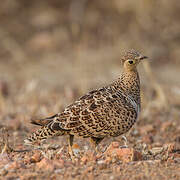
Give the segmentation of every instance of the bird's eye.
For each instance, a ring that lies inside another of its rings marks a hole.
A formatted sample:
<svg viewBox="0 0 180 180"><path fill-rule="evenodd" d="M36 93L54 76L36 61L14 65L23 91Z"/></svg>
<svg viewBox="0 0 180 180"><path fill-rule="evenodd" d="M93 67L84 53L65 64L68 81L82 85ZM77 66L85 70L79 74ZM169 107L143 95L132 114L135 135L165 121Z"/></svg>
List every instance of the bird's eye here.
<svg viewBox="0 0 180 180"><path fill-rule="evenodd" d="M127 61L130 63L128 64L133 64L135 62L132 60Z"/></svg>

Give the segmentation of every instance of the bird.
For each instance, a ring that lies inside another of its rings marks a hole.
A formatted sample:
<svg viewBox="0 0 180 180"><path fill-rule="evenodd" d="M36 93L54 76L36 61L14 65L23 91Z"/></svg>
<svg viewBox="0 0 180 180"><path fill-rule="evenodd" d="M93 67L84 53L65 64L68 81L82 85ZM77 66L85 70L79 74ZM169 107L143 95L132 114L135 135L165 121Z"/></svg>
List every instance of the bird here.
<svg viewBox="0 0 180 180"><path fill-rule="evenodd" d="M141 107L140 88L140 80L137 68L137 65L143 60L148 58L147 56L143 56L142 54L135 50L131 49L131 50L126 51L121 55L120 60L123 66L122 72L118 78L107 85L101 88L96 89L89 92L82 96L73 103L68 106L61 112L49 117L41 119L32 120L31 122L32 124L41 126L41 128L31 134L28 138L24 140L26 145L31 145L38 141L42 141L54 136L60 136L69 135L68 144L69 154L72 160L74 159L74 154L72 149L74 136L86 138L90 138L90 139L97 151L97 147L102 140L107 137L116 137L122 135L126 133L130 130L137 120L140 112Z"/></svg>

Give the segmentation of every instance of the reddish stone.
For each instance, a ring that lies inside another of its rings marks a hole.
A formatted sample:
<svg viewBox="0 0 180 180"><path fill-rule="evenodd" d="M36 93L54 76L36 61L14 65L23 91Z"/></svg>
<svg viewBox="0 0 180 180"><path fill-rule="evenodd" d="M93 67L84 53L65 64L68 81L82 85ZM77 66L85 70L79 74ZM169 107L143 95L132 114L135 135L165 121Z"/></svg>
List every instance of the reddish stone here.
<svg viewBox="0 0 180 180"><path fill-rule="evenodd" d="M113 148L119 148L120 144L119 146L119 142L112 142L111 145Z"/></svg>
<svg viewBox="0 0 180 180"><path fill-rule="evenodd" d="M73 144L72 148L74 153L76 157L79 157L80 153L80 148L78 144Z"/></svg>
<svg viewBox="0 0 180 180"><path fill-rule="evenodd" d="M72 148L75 149L80 149L79 145L77 144L73 144Z"/></svg>
<svg viewBox="0 0 180 180"><path fill-rule="evenodd" d="M116 147L116 144L113 143L115 142L111 143L109 147L107 149L104 154L112 154L112 152L114 149L119 147L120 146Z"/></svg>
<svg viewBox="0 0 180 180"><path fill-rule="evenodd" d="M83 164L86 164L88 162L95 161L96 158L92 152L87 152L86 155L85 153L81 159L81 163Z"/></svg>
<svg viewBox="0 0 180 180"><path fill-rule="evenodd" d="M10 158L9 158L7 153L2 153L4 154L0 154L0 167L1 167L11 162Z"/></svg>
<svg viewBox="0 0 180 180"><path fill-rule="evenodd" d="M8 171L10 169L18 169L22 167L22 164L19 162L15 161L11 163L10 163L8 167Z"/></svg>
<svg viewBox="0 0 180 180"><path fill-rule="evenodd" d="M116 152L118 158L124 162L128 162L133 161L142 160L142 156L141 153L136 151L132 148L124 148L120 149L117 149Z"/></svg>
<svg viewBox="0 0 180 180"><path fill-rule="evenodd" d="M53 161L46 158L43 158L40 162L36 163L36 167L39 169L41 169L45 171L53 171L54 170L54 166Z"/></svg>
<svg viewBox="0 0 180 180"><path fill-rule="evenodd" d="M86 164L86 163L88 160L88 156L86 155L84 155L81 159L82 164Z"/></svg>
<svg viewBox="0 0 180 180"><path fill-rule="evenodd" d="M105 163L108 164L112 161L112 158L109 156L107 156L105 160Z"/></svg>
<svg viewBox="0 0 180 180"><path fill-rule="evenodd" d="M112 161L114 157L115 158L123 161L124 162L128 162L133 161L142 160L142 155L141 153L137 151L132 148L113 148L113 146L110 146L110 149L109 147L107 152L104 153L108 156L112 158L111 159ZM108 161L110 160L109 158Z"/></svg>
<svg viewBox="0 0 180 180"><path fill-rule="evenodd" d="M33 163L39 162L41 159L41 153L39 152L35 152L33 156L30 158L30 162Z"/></svg>
<svg viewBox="0 0 180 180"><path fill-rule="evenodd" d="M55 167L55 168L59 169L64 167L64 160L60 159L56 160L53 160L53 164Z"/></svg>

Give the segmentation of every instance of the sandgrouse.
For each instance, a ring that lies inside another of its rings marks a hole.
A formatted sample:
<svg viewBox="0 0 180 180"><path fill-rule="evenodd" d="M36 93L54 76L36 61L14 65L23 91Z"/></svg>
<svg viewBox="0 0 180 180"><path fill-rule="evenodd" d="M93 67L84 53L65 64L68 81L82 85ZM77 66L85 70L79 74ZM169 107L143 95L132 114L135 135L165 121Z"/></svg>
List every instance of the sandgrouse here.
<svg viewBox="0 0 180 180"><path fill-rule="evenodd" d="M91 91L80 98L72 104L68 106L60 113L56 114L53 116L38 120L32 120L33 124L41 126L41 128L35 132L29 137L25 141L26 144L31 144L38 141L44 140L50 137L57 136L69 135L69 153L72 159L73 155L72 147L74 135L85 138L89 138L90 137L96 148L103 138L108 137L116 137L125 133L133 126L137 119L141 107L140 92L140 82L138 72L136 67L141 61L147 57L142 55L138 52L134 50L129 50L123 54L120 60L123 64L123 71L119 78L115 81L108 85L99 89Z"/></svg>

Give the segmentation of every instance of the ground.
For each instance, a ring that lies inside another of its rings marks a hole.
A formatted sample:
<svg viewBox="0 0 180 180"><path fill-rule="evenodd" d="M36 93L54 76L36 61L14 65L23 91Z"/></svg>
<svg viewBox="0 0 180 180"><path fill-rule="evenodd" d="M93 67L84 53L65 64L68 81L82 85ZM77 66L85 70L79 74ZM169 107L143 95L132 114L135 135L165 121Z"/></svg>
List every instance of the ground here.
<svg viewBox="0 0 180 180"><path fill-rule="evenodd" d="M25 0L13 1L7 0L0 8L0 98L0 179L78 179L121 179L126 180L165 179L180 180L180 79L179 28L180 30L178 0L173 2L161 1L141 2L141 5L130 1L123 2L114 0L106 2L98 1L79 0L75 3L69 0L55 1L33 1L29 2ZM88 139L75 138L73 149L77 157L73 163L68 154L67 137L59 137L51 138L38 147L25 146L23 140L38 128L30 124L31 118L49 116L62 111L65 107L90 90L106 85L119 76L121 72L121 64L119 60L121 51L130 48L138 49L143 54L149 57L149 65L146 61L137 67L140 73L141 85L142 109L137 123L126 136L128 140L128 147L123 147L123 141L121 137L104 139L99 146L101 153L95 154L93 149Z"/></svg>

